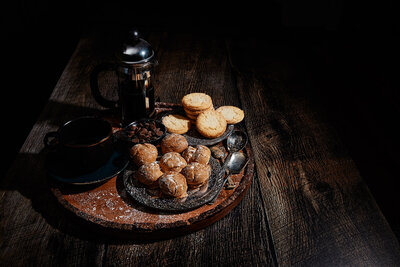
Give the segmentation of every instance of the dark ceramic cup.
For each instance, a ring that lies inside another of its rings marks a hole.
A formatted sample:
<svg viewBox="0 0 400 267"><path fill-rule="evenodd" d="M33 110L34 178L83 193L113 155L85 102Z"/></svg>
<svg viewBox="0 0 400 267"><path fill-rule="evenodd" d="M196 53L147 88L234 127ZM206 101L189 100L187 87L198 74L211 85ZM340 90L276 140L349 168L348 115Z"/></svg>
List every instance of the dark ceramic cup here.
<svg viewBox="0 0 400 267"><path fill-rule="evenodd" d="M60 160L64 162L66 166L71 166L73 169L83 173L93 171L107 163L113 152L112 128L109 122L102 119L94 117L80 117L65 123L55 132L48 132L44 138L44 142L45 146L56 151L60 157Z"/></svg>

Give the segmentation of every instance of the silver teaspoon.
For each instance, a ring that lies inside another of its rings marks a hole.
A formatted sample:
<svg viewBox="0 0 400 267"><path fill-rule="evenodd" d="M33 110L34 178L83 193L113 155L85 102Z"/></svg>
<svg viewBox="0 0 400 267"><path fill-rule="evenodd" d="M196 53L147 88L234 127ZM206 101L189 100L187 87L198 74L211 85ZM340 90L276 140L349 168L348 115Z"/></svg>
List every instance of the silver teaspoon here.
<svg viewBox="0 0 400 267"><path fill-rule="evenodd" d="M238 151L240 152L234 152L228 156L226 160L224 165L226 166L226 173L228 174L224 179L217 192L213 197L207 204L211 205L212 204L214 203L220 193L226 182L232 174L237 174L241 172L246 166L247 165L249 160L247 156L242 152Z"/></svg>

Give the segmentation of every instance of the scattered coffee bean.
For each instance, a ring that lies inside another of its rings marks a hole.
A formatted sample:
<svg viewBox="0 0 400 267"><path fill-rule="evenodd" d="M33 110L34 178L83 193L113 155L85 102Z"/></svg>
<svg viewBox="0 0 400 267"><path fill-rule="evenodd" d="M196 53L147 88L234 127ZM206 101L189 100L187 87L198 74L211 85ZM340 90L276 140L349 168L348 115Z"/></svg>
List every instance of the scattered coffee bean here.
<svg viewBox="0 0 400 267"><path fill-rule="evenodd" d="M152 122L140 122L135 125L129 127L129 131L128 129L127 136L132 139L130 140L134 143L141 143L154 141L163 135L163 131L159 128L158 128L156 124L153 120Z"/></svg>

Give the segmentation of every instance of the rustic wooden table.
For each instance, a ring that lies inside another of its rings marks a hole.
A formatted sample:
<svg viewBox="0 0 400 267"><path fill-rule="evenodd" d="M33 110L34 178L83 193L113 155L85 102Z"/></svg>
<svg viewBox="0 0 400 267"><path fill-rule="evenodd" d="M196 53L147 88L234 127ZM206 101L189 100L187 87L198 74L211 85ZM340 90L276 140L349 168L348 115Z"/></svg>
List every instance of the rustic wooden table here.
<svg viewBox="0 0 400 267"><path fill-rule="evenodd" d="M300 89L304 86L301 77L302 61L294 60L294 49L285 42L268 42L261 45L254 40L202 33L196 34L164 32L150 32L144 37L157 49L159 62L156 93L164 102L179 102L182 96L192 91L202 91L211 95L216 105L230 104L242 107L246 114L245 123L255 157L256 171L251 187L240 204L223 218L206 228L193 233L165 240L152 241L122 240L113 239L84 230L57 202L49 190L44 166L45 158L42 140L45 133L57 129L63 122L82 115L96 114L102 109L90 96L89 75L95 65L112 59L113 35L108 32L87 34L81 40L53 92L44 110L34 126L10 170L1 182L0 201L0 265L114 265L118 266L181 265L207 266L211 265L316 265L320 266L365 265L393 266L400 264L400 249L399 244L348 153L324 115L320 105ZM111 72L101 78L105 85L104 94L115 97L116 93L112 85L117 81Z"/></svg>

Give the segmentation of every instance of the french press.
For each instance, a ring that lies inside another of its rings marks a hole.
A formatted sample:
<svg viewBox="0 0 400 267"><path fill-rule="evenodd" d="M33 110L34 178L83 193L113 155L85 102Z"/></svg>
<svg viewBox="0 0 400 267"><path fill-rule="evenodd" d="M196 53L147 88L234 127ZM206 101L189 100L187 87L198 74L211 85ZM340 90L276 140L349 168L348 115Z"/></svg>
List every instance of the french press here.
<svg viewBox="0 0 400 267"><path fill-rule="evenodd" d="M154 88L153 84L154 76L154 67L157 63L155 52L149 43L140 37L138 31L132 30L120 49L116 51L116 63L104 63L96 66L91 74L90 86L92 94L95 100L101 105L108 108L117 108L121 110L121 120L122 126L126 126L131 122L139 119L151 117L155 111ZM98 84L98 76L101 71L115 71L118 78L118 101L113 101L105 98L101 95Z"/></svg>

